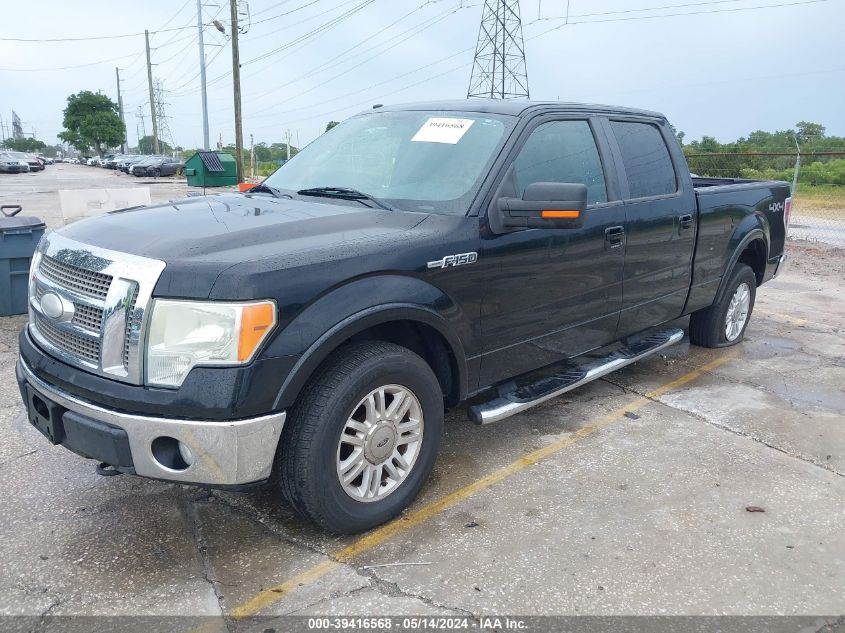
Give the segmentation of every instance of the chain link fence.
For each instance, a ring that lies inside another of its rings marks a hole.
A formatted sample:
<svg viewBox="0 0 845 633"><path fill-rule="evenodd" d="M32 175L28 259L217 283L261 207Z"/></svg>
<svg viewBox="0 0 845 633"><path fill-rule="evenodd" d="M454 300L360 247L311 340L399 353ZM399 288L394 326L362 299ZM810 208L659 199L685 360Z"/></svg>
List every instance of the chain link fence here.
<svg viewBox="0 0 845 633"><path fill-rule="evenodd" d="M783 180L791 183L793 187L792 217L789 238L817 241L845 248L845 152L831 152L798 153L772 153L753 152L735 153L688 153L687 158L691 172L697 176Z"/></svg>

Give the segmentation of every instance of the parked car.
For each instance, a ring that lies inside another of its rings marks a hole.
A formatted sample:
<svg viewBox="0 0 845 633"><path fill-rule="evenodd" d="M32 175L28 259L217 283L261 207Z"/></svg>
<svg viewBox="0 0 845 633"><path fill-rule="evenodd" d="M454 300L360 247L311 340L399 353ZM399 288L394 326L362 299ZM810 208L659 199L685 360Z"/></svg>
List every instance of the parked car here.
<svg viewBox="0 0 845 633"><path fill-rule="evenodd" d="M140 162L149 158L148 156L140 155L131 155L126 157L118 164L118 168L125 173L129 173L130 166L136 163Z"/></svg>
<svg viewBox="0 0 845 633"><path fill-rule="evenodd" d="M29 171L43 171L45 168L44 164L35 155L23 152L11 151L6 152L12 156L27 163L29 167Z"/></svg>
<svg viewBox="0 0 845 633"><path fill-rule="evenodd" d="M6 152L0 152L0 173L22 173L29 172L30 168L28 162L14 156Z"/></svg>
<svg viewBox="0 0 845 633"><path fill-rule="evenodd" d="M158 176L170 176L175 174L184 168L184 163L180 158L164 157L155 157L149 160L138 163L134 166L133 174L137 177L146 176L160 177Z"/></svg>
<svg viewBox="0 0 845 633"><path fill-rule="evenodd" d="M261 184L244 193L227 192L103 215L57 229L42 239L32 264L29 325L21 332L16 375L31 423L53 443L111 466L107 470L200 485L241 486L267 481L300 513L335 532L360 532L392 519L414 499L433 469L442 435L444 411L473 396L468 413L479 424L499 421L668 347L685 336L673 321L688 314L690 342L715 349L742 342L760 286L782 271L791 204L789 183L741 179L691 178L681 147L662 114L626 108L517 101L467 100L370 109L321 135Z"/></svg>
<svg viewBox="0 0 845 633"><path fill-rule="evenodd" d="M108 158L104 158L102 166L108 169L118 169L123 160L129 157L130 155L118 154Z"/></svg>
<svg viewBox="0 0 845 633"><path fill-rule="evenodd" d="M54 163L55 162L53 158L47 157L42 154L37 154L36 157L40 160L46 165L53 165Z"/></svg>
<svg viewBox="0 0 845 633"><path fill-rule="evenodd" d="M141 160L135 161L130 164L128 170L129 174L135 175L137 169L142 168L147 164L145 163L151 162L160 157L152 156L143 156Z"/></svg>

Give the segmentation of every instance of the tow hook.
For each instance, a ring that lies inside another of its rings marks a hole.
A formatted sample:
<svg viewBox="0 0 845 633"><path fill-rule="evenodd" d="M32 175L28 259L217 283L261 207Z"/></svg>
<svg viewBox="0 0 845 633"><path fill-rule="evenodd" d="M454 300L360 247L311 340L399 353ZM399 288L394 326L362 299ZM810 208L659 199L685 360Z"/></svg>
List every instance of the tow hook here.
<svg viewBox="0 0 845 633"><path fill-rule="evenodd" d="M110 477L117 476L123 474L122 472L113 466L104 462L98 464L95 468L96 474L106 477Z"/></svg>

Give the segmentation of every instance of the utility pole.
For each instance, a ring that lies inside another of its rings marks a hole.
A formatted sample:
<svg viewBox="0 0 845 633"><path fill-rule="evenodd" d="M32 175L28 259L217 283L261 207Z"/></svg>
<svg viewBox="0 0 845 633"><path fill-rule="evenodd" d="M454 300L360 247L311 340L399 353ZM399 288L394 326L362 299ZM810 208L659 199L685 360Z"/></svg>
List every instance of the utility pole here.
<svg viewBox="0 0 845 633"><path fill-rule="evenodd" d="M239 53L238 34L238 15L237 0L230 0L232 57L233 69L235 132L236 164L238 182L243 182L243 144L241 98Z"/></svg>
<svg viewBox="0 0 845 633"><path fill-rule="evenodd" d="M206 61L204 49L204 42L202 16L202 0L197 0L197 21L200 61L201 98L202 104L203 130L203 149L210 150L207 97L206 74Z"/></svg>
<svg viewBox="0 0 845 633"><path fill-rule="evenodd" d="M123 130L124 140L121 144L121 151L124 155L126 152L126 138L128 135L125 121L123 104L121 92L119 69L120 68L116 67L117 94L118 98L119 114Z"/></svg>
<svg viewBox="0 0 845 633"><path fill-rule="evenodd" d="M287 130L286 131L286 161L289 161L291 157L290 152L291 133L289 129Z"/></svg>
<svg viewBox="0 0 845 633"><path fill-rule="evenodd" d="M149 31L145 29L146 56L148 76L148 83L150 107L152 122L153 144L154 154L158 155L160 153L156 115L155 101L153 88L152 69L150 56L149 35Z"/></svg>
<svg viewBox="0 0 845 633"><path fill-rule="evenodd" d="M140 143L141 138L146 135L145 122L143 112L143 108L139 104L138 109L136 116L136 134L138 141L138 149L139 153L141 152ZM140 129L138 123L140 120Z"/></svg>

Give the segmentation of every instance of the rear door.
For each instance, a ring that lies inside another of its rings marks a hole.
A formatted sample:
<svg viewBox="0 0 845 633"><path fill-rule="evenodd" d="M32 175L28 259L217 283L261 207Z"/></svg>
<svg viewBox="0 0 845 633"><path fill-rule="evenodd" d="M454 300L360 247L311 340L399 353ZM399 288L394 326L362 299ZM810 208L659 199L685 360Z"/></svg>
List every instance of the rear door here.
<svg viewBox="0 0 845 633"><path fill-rule="evenodd" d="M482 360L482 384L489 384L575 355L614 340L622 297L622 274L624 258L623 221L625 215L613 181L604 175L615 172L599 120L548 115L523 130L511 156L516 190L506 194L519 198L528 185L535 182L582 183L588 186L588 212L581 229L538 228L501 233L483 231L480 264L491 267L482 317L485 355Z"/></svg>
<svg viewBox="0 0 845 633"><path fill-rule="evenodd" d="M610 143L619 168L618 175L622 190L626 246L622 306L617 334L617 339L681 316L689 291L697 222L694 191L680 175L686 164L682 156L674 139L667 138L669 129L651 118L611 118L605 122Z"/></svg>

